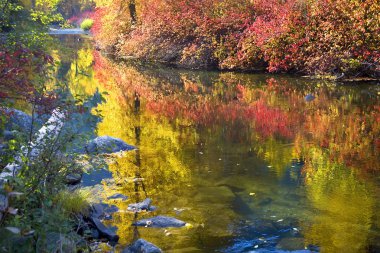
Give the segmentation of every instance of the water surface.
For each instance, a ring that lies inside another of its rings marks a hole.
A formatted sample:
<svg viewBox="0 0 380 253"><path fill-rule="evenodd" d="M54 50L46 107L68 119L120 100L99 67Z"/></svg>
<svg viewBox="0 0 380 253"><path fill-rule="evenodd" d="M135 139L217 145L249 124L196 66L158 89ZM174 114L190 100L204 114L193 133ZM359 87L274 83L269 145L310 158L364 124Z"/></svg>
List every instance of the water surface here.
<svg viewBox="0 0 380 253"><path fill-rule="evenodd" d="M380 116L379 84L340 84L297 77L222 72L188 71L137 63L114 62L93 49L91 41L83 37L63 36L55 46L54 56L61 63L56 72L58 78L67 82L73 94L90 94L97 89L108 92L107 102L99 108L104 118L98 127L98 135L108 135L120 138L138 147L137 151L130 152L108 166L109 172L103 170L89 175L86 184L103 184L105 197L118 191L130 197L124 202L109 201L120 209L107 224L117 227L120 238L119 249L138 238L146 239L167 252L275 252L305 250L325 252L380 252L379 186ZM133 220L166 214L189 223L185 228L175 229L136 228L132 226ZM147 197L151 198L158 211L136 215L126 212L128 204L140 201ZM137 92L142 105L138 108L134 105Z"/></svg>

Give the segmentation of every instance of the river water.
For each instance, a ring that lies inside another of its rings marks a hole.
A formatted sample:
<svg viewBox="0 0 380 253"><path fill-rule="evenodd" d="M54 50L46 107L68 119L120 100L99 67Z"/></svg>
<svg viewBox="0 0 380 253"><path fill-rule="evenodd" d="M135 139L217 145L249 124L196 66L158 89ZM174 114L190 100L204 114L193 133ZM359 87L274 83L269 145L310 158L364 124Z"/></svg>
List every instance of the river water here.
<svg viewBox="0 0 380 253"><path fill-rule="evenodd" d="M99 107L104 120L98 126L98 135L108 135L119 138L139 148L118 158L104 170L95 171L84 177L84 184L88 186L102 185L104 198L118 192L129 196L127 201L107 201L120 209L107 224L115 227L120 238L119 250L139 237L151 242L166 252L315 252L380 252L380 159L380 88L378 84L336 84L331 82L279 75L249 74L226 72L187 71L135 62L115 62L100 54L88 38L67 35L59 38L59 43L55 43L52 53L60 64L56 70L56 77L67 83L74 95L91 94L97 90L107 91L106 102ZM131 226L134 220L163 214L188 222L187 227L162 229ZM153 212L135 215L126 211L128 204L140 201L147 197L151 198L158 209ZM140 102L140 108L135 102L136 96Z"/></svg>

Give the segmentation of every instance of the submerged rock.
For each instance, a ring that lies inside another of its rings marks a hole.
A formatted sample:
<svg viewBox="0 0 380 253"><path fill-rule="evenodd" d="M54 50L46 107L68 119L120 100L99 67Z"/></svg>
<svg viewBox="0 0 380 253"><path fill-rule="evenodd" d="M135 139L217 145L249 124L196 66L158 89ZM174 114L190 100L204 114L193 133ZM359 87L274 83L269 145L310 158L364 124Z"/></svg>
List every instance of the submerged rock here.
<svg viewBox="0 0 380 253"><path fill-rule="evenodd" d="M87 144L85 148L88 154L107 154L114 153L122 151L127 151L136 149L136 147L128 144L123 141L123 140L116 138L108 136L102 136L96 138L92 140Z"/></svg>
<svg viewBox="0 0 380 253"><path fill-rule="evenodd" d="M128 197L122 194L118 193L114 194L113 195L108 197L109 200L113 199L114 200L120 200L124 201L128 199Z"/></svg>
<svg viewBox="0 0 380 253"><path fill-rule="evenodd" d="M116 242L119 240L119 236L115 233L109 228L104 225L98 218L91 217L90 219L94 226L99 232L100 236L101 237L105 238L112 242Z"/></svg>
<svg viewBox="0 0 380 253"><path fill-rule="evenodd" d="M152 200L150 198L146 198L144 201L137 203L129 204L127 210L133 212L149 211L153 211L156 210L156 207L151 205Z"/></svg>
<svg viewBox="0 0 380 253"><path fill-rule="evenodd" d="M296 250L300 250L304 249L305 245L304 239L299 237L287 237L281 239L276 246L276 248L284 250L292 251Z"/></svg>
<svg viewBox="0 0 380 253"><path fill-rule="evenodd" d="M132 224L135 226L155 227L159 228L174 227L182 227L186 225L186 223L182 221L175 218L164 216L157 216L147 219L143 219L138 221Z"/></svg>
<svg viewBox="0 0 380 253"><path fill-rule="evenodd" d="M132 244L123 250L122 253L161 253L162 251L162 250L153 244L143 239L138 239Z"/></svg>

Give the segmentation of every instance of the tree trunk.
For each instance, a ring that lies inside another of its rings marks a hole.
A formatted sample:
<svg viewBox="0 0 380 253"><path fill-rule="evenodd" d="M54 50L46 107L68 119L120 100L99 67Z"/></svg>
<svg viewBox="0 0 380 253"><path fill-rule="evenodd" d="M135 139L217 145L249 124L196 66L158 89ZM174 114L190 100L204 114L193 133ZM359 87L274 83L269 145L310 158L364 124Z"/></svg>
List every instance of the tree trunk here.
<svg viewBox="0 0 380 253"><path fill-rule="evenodd" d="M136 0L130 0L129 3L129 8L131 20L131 24L133 25L136 24L137 20L136 6L135 1Z"/></svg>

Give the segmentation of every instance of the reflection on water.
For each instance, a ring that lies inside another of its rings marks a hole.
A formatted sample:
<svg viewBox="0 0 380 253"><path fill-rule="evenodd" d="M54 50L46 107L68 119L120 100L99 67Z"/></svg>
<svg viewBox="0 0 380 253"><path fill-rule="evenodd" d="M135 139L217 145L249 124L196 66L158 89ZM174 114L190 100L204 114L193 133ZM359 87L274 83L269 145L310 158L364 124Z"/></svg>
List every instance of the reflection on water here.
<svg viewBox="0 0 380 253"><path fill-rule="evenodd" d="M230 73L184 71L138 64L114 63L93 50L90 41L68 36L61 38L60 46L55 52L56 58L62 62L56 74L66 80L73 93L78 95L91 93L97 89L108 92L107 103L101 106L103 120L98 127L98 134L118 137L139 148L108 165L114 179L103 181L106 195L121 192L130 197L126 202L111 202L121 209L109 223L117 227L121 245L130 244L135 238L143 238L155 244L167 252L271 252L275 250L308 250L326 252L375 252L379 250L379 182L380 118L379 87L375 85L346 87L331 83L287 77ZM175 229L134 228L131 223L137 219L150 217L158 214L176 217L190 224L185 228ZM158 208L155 212L135 215L125 211L129 203L141 201L149 196Z"/></svg>

